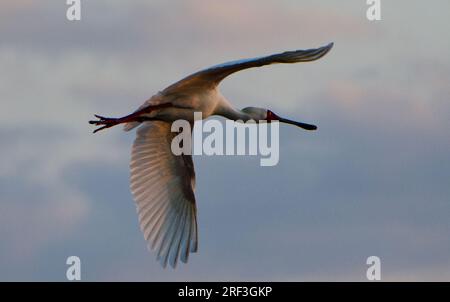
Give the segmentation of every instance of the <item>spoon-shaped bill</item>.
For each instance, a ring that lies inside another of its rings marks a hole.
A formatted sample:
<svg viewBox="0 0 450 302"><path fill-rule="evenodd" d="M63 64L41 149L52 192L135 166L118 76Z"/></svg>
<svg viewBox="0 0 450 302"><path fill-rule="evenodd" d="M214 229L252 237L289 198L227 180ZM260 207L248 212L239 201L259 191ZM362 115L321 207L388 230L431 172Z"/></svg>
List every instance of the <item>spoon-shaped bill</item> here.
<svg viewBox="0 0 450 302"><path fill-rule="evenodd" d="M306 130L316 130L317 128L317 126L310 124L299 122L283 118L279 117L278 120L280 122L297 126Z"/></svg>

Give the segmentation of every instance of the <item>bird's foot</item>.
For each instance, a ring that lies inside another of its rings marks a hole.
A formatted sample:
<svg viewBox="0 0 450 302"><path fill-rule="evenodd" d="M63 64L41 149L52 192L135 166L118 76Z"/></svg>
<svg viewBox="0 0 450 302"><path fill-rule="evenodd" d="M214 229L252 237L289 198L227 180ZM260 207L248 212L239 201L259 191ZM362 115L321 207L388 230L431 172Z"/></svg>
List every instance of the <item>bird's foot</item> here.
<svg viewBox="0 0 450 302"><path fill-rule="evenodd" d="M93 115L99 120L93 120L89 121L89 124L92 124L96 126L101 126L93 131L93 133L95 133L101 130L112 127L119 124L124 122L122 118L109 118L98 115Z"/></svg>
<svg viewBox="0 0 450 302"><path fill-rule="evenodd" d="M128 115L118 118L109 118L98 115L93 115L99 120L93 120L89 121L89 123L100 127L94 130L94 133L104 129L109 128L122 123L137 122L143 122L148 120L152 120L152 118L142 116L143 114L147 114L155 110L159 109L174 106L170 103L164 103L164 104L148 106L134 112Z"/></svg>

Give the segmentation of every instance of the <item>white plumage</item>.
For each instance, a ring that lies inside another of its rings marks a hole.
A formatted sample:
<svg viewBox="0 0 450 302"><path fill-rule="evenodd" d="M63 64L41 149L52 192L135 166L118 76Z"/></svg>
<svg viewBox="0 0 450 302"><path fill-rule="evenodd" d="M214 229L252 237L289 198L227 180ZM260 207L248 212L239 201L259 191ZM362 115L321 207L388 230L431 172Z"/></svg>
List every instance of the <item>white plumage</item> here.
<svg viewBox="0 0 450 302"><path fill-rule="evenodd" d="M145 122L143 126L138 129L137 136L132 148L130 172L131 191L135 199L141 228L145 238L148 242L150 248L157 251L158 259L165 268L168 261L172 267L176 266L178 258L187 263L189 252L197 252L197 229L196 206L194 193L195 185L195 174L191 155L174 156L171 151L171 140L174 135L170 129L170 124L162 121Z"/></svg>

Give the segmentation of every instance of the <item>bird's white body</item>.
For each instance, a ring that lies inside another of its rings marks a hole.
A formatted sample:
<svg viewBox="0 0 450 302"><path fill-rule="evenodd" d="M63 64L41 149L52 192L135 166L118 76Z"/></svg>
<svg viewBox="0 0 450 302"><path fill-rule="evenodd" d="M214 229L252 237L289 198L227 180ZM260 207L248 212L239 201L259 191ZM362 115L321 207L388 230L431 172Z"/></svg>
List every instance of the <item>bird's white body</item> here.
<svg viewBox="0 0 450 302"><path fill-rule="evenodd" d="M201 112L203 117L206 118L219 112L225 108L229 104L223 96L222 96L217 88L207 89L207 90L199 88L200 89L193 89L187 94L173 94L165 95L161 92L151 98L148 103L171 103L174 107L163 108L145 115L151 117L155 117L168 122L173 122L174 120L181 119L193 122L193 112Z"/></svg>
<svg viewBox="0 0 450 302"><path fill-rule="evenodd" d="M171 151L171 141L175 134L171 132L171 122L181 119L194 123L194 112L201 112L204 119L212 115L220 115L233 120L275 120L295 125L308 130L315 130L316 126L283 119L267 109L248 107L241 110L235 109L219 91L218 85L226 76L243 69L279 63L290 63L314 61L325 55L332 48L332 44L316 49L291 51L258 58L235 61L214 66L191 75L155 94L133 113L122 118L114 119L97 116L100 120L89 123L103 126L95 131L124 123L126 132L141 125L137 131L137 136L132 148L130 168L130 188L136 203L141 229L151 249L156 250L158 258L164 266L168 263L174 268L177 264L178 259L187 263L189 253L196 252L198 247L197 221L195 195L195 173L191 155L175 156Z"/></svg>
<svg viewBox="0 0 450 302"><path fill-rule="evenodd" d="M165 94L163 91L153 96L142 105L138 110L147 106L154 106L169 103L174 106L159 109L141 115L144 117L171 122L177 120L186 120L193 124L194 120L194 112L201 112L204 119L214 115L220 115L235 120L241 120L246 121L254 117L235 109L227 99L222 95L217 87L213 87L205 89L204 87L190 87L189 91L184 91L181 93L175 93ZM126 123L124 128L127 132L140 124L137 122ZM264 116L260 116L258 120L266 118Z"/></svg>

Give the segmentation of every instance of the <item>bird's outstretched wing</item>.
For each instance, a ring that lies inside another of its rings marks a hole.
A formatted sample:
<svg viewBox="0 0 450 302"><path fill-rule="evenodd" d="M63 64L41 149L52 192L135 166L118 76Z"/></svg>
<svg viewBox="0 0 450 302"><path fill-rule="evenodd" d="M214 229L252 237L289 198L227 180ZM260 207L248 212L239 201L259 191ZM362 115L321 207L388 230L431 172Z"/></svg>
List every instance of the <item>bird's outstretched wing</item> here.
<svg viewBox="0 0 450 302"><path fill-rule="evenodd" d="M196 252L198 243L197 232L196 204L194 195L195 175L192 157L188 155L175 156L171 150L171 140L176 133L171 133L170 124L162 121L152 121L144 122L137 132L137 136L133 144L130 167L131 171L131 191L135 200L139 217L140 226L149 247L157 252L157 258L165 268L168 262L172 267L176 267L178 258L186 264L190 252Z"/></svg>
<svg viewBox="0 0 450 302"><path fill-rule="evenodd" d="M195 73L166 88L163 93L169 94L173 92L177 92L194 87L216 87L223 79L231 74L244 69L279 63L288 63L307 62L316 60L324 56L333 47L333 43L328 44L328 45L315 49L288 51L272 55L248 59L233 61L210 67Z"/></svg>

